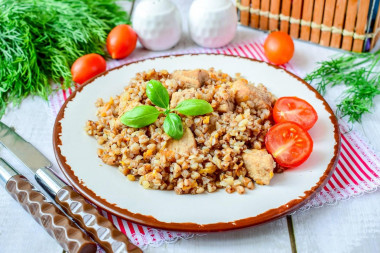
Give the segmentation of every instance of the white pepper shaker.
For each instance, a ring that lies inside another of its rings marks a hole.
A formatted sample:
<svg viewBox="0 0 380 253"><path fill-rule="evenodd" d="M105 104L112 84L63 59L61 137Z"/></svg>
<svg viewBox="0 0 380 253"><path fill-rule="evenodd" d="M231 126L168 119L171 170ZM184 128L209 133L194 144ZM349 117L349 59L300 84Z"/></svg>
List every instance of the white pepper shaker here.
<svg viewBox="0 0 380 253"><path fill-rule="evenodd" d="M190 8L189 17L189 28L191 37L195 43L201 46L212 48L221 47L226 45L233 40L236 32L237 24L237 16L236 9L231 0L195 0Z"/></svg>
<svg viewBox="0 0 380 253"><path fill-rule="evenodd" d="M132 21L133 27L137 34L140 42L146 49L157 51L169 49L177 44L181 37L182 25L180 13L176 6L169 0L142 0L136 7L133 13Z"/></svg>

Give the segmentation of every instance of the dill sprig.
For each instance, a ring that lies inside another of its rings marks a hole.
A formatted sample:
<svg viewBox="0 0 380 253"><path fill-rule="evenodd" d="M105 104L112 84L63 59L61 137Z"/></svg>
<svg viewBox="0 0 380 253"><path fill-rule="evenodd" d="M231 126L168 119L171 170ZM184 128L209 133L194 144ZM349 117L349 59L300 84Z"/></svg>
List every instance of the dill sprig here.
<svg viewBox="0 0 380 253"><path fill-rule="evenodd" d="M340 98L341 99L337 106L337 114L341 117L348 117L349 122L361 122L362 115L370 111L374 104L373 103L374 97L380 94L380 75L379 70L375 67L379 67L380 55L380 51L373 53L353 53L342 55L331 60L319 63L319 67L311 73L306 76L305 81L314 82L317 90L323 95L326 93L328 87L331 87L344 84L347 87L342 94Z"/></svg>
<svg viewBox="0 0 380 253"><path fill-rule="evenodd" d="M70 69L72 63L80 56L89 53L105 54L104 49L107 34L116 25L129 22L129 16L112 0L15 0L0 0L0 118L4 113L7 104L12 103L17 104L28 95L37 95L46 99L52 90L50 82L62 83L62 88L68 88L72 84Z"/></svg>

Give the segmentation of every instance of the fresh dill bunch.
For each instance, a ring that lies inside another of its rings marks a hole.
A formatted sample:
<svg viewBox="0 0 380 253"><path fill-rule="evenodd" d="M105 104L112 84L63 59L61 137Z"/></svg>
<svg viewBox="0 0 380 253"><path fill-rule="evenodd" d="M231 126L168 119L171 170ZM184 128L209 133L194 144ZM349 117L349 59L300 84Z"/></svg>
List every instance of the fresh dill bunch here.
<svg viewBox="0 0 380 253"><path fill-rule="evenodd" d="M62 83L62 88L68 88L72 85L70 68L73 62L79 57L85 54L92 53L105 54L104 49L107 35L112 28L119 24L130 24L129 17L114 0L28 0L0 0L1 11L0 16L0 118L4 113L7 104L12 103L17 104L28 95L37 95L46 99L52 90L50 82Z"/></svg>
<svg viewBox="0 0 380 253"><path fill-rule="evenodd" d="M353 53L342 55L328 61L319 63L319 67L311 73L306 76L305 80L314 83L317 90L323 95L327 92L326 88L344 84L347 88L342 94L340 98L341 99L337 106L337 114L341 117L347 116L350 123L361 122L362 115L370 111L373 106L373 101L376 96L380 94L380 75L379 70L375 67L379 67L380 55L380 51L373 53Z"/></svg>

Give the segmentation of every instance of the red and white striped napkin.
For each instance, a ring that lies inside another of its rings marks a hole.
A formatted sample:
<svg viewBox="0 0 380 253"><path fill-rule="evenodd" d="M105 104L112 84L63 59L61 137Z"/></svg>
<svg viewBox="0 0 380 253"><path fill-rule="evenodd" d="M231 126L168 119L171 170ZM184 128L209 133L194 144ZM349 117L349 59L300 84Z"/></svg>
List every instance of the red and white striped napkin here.
<svg viewBox="0 0 380 253"><path fill-rule="evenodd" d="M324 188L308 203L300 209L305 210L314 207L320 207L326 204L332 204L340 200L347 199L353 196L357 196L367 192L375 191L380 184L380 158L359 133L351 130L349 126L344 120L340 119L341 135L342 144L340 157L336 168L331 178ZM208 49L196 47L193 45L180 45L169 52L150 52L140 49L136 50L131 56L126 59L117 61L115 60L108 62L108 69L130 62L145 58L149 58L163 55L195 53L215 53L220 54L235 55L267 61L263 51L262 41L260 42L249 41L244 43L235 44L225 47L217 49ZM119 229L125 234L137 245L144 248L146 245L158 246L165 242L173 242L179 239L192 237L195 234L161 230L148 227L133 223L119 218L103 210L98 210L107 218ZM72 93L72 90L61 90L50 97L49 101L53 116L55 116L66 98ZM280 66L296 74L297 74L297 67L290 63ZM335 107L331 102L330 104L333 108Z"/></svg>

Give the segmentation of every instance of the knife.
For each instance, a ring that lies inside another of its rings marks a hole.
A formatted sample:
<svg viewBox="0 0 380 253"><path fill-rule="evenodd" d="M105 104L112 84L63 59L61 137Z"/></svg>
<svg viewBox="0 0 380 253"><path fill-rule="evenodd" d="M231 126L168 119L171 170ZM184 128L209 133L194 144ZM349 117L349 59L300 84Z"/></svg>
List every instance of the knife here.
<svg viewBox="0 0 380 253"><path fill-rule="evenodd" d="M19 204L47 231L49 235L55 239L65 251L72 253L92 253L96 252L97 248L96 244L81 230L60 210L53 204L47 201L44 195L34 188L34 187L25 177L20 174L1 158L0 159L0 183Z"/></svg>
<svg viewBox="0 0 380 253"><path fill-rule="evenodd" d="M11 152L34 173L36 180L46 191L62 208L80 226L89 233L92 238L108 253L114 252L115 253L127 252L136 253L142 253L141 249L131 243L126 236L117 229L113 225L108 219L99 214L99 212L80 195L67 185L60 179L49 169L53 166L48 159L30 143L25 140L5 124L0 121L0 143Z"/></svg>

